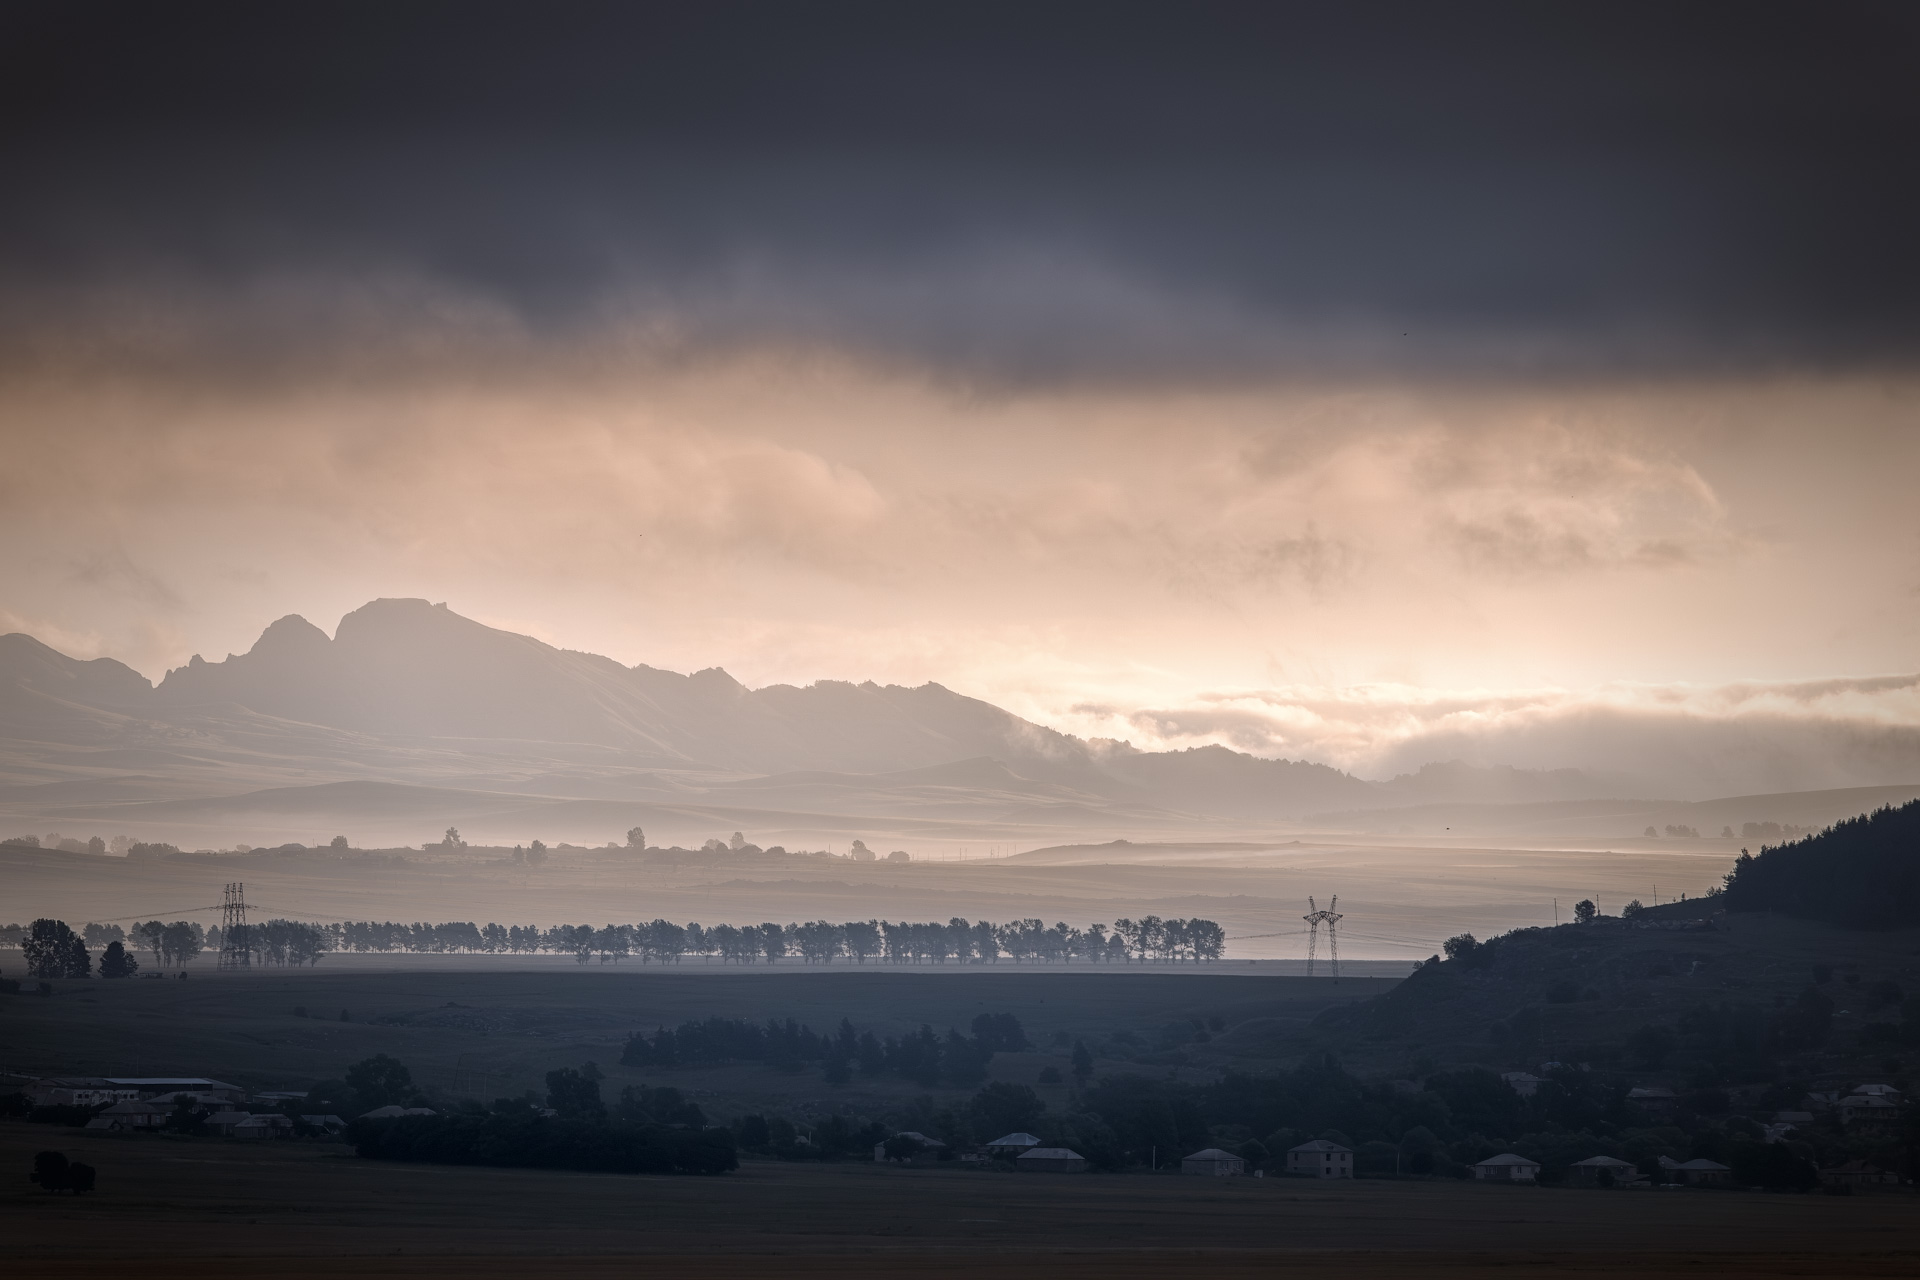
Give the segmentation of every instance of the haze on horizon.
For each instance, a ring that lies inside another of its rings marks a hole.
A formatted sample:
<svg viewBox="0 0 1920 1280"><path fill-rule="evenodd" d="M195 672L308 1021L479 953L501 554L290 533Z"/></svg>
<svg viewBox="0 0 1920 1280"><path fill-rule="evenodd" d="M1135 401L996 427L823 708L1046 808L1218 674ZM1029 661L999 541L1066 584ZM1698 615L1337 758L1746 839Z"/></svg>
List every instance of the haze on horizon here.
<svg viewBox="0 0 1920 1280"><path fill-rule="evenodd" d="M1179 10L975 5L937 15L878 6L574 6L564 22L468 5L273 13L217 4L168 13L25 4L0 17L8 201L0 213L0 623L78 657L115 656L155 679L192 656L244 652L270 620L295 612L323 627L375 597L425 597L498 628L673 671L722 666L749 686L833 679L942 684L1058 730L1161 749L1215 742L1384 777L1435 760L1627 771L1681 737L1695 754L1745 753L1777 788L1920 781L1920 528L1911 503L1920 463L1919 20L1900 6L1183 6Z"/></svg>

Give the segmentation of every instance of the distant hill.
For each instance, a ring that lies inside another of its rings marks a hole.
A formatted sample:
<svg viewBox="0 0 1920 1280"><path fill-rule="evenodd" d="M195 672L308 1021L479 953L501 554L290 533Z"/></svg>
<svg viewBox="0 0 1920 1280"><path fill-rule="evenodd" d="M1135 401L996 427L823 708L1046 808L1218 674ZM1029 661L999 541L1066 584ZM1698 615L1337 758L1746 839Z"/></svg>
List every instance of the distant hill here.
<svg viewBox="0 0 1920 1280"><path fill-rule="evenodd" d="M1442 762L1379 784L1313 762L1265 759L1213 745L1161 753L1065 735L934 683L913 687L832 681L748 689L719 667L683 674L573 651L481 624L423 599L378 599L344 616L332 636L295 614L271 623L248 652L210 663L198 655L155 685L115 660L75 661L27 635L0 636L0 815L95 822L124 817L181 823L181 838L210 839L227 823L283 815L288 839L307 819L341 812L363 783L402 788L370 808L432 812L442 796L447 821L530 809L629 824L669 810L701 822L817 824L807 815L891 817L897 830L1014 842L1044 830L1139 832L1260 827L1333 817L1336 829L1439 833L1453 824L1590 821L1630 834L1655 802L1621 800L1629 783L1567 770L1546 772ZM1791 820L1756 806L1744 817Z"/></svg>
<svg viewBox="0 0 1920 1280"><path fill-rule="evenodd" d="M1840 822L1816 835L1740 857L1728 879L1725 900L1728 910L1744 912L1767 911L1854 928L1889 929L1920 926L1920 800Z"/></svg>

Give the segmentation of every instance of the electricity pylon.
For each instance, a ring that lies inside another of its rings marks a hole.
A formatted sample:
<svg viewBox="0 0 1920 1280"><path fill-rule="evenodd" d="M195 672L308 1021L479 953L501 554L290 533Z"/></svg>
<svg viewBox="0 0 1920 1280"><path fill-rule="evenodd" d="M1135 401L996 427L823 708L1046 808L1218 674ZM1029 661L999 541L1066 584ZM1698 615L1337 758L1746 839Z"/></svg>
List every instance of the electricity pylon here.
<svg viewBox="0 0 1920 1280"><path fill-rule="evenodd" d="M222 970L250 968L251 950L242 883L234 882L225 886L221 946L217 967Z"/></svg>
<svg viewBox="0 0 1920 1280"><path fill-rule="evenodd" d="M1302 918L1310 925L1309 933L1308 977L1314 976L1317 956L1317 947L1319 926L1323 923L1327 925L1332 976L1337 982L1339 975L1339 963L1337 939L1337 923L1343 916L1337 912L1337 894L1330 901L1329 909L1319 909L1313 897L1309 897L1310 913Z"/></svg>

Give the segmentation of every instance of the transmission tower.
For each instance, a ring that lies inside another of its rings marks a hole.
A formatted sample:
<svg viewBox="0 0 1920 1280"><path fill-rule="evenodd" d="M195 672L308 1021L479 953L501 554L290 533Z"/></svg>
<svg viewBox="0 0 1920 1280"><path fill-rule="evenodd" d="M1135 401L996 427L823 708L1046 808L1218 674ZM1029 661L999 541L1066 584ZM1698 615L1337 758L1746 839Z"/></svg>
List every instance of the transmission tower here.
<svg viewBox="0 0 1920 1280"><path fill-rule="evenodd" d="M1309 924L1308 976L1313 977L1316 965L1319 926L1324 923L1327 927L1332 975L1336 982L1339 976L1339 963L1337 937L1337 922L1344 917L1337 911L1337 895L1330 900L1329 909L1319 909L1313 897L1309 897L1310 913L1302 918Z"/></svg>
<svg viewBox="0 0 1920 1280"><path fill-rule="evenodd" d="M251 950L242 883L234 882L226 885L223 902L222 943L217 967L222 970L250 968Z"/></svg>

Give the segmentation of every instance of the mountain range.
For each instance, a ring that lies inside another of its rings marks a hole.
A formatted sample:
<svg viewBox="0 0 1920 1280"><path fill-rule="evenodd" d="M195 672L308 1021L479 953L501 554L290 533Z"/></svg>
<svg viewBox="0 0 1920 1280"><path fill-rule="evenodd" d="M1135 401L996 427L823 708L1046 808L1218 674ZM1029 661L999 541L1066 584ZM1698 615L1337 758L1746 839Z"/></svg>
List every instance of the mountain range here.
<svg viewBox="0 0 1920 1280"><path fill-rule="evenodd" d="M565 649L478 623L425 600L380 599L346 615L332 636L295 614L272 623L248 652L211 663L198 656L154 684L119 661L71 659L26 634L0 636L0 814L24 821L113 824L196 839L244 827L260 836L361 821L367 837L438 834L433 822L460 819L506 836L538 824L551 835L593 832L602 840L640 821L668 836L748 823L801 840L812 834L884 830L925 839L1021 840L1033 833L1254 829L1328 813L1351 815L1408 807L1551 805L1621 796L1621 781L1568 770L1544 772L1438 763L1386 782L1367 781L1319 763L1258 758L1215 745L1161 753L1063 734L933 683L913 687L832 681L749 689L717 667L686 675Z"/></svg>

